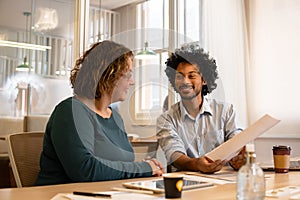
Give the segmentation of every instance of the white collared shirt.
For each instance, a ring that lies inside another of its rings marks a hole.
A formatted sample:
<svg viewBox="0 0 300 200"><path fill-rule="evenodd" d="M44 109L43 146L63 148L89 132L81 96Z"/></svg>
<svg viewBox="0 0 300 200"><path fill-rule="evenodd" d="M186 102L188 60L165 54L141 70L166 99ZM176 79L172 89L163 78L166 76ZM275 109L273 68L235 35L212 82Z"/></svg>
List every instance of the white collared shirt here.
<svg viewBox="0 0 300 200"><path fill-rule="evenodd" d="M189 115L182 102L181 101L171 106L170 110L162 114L157 121L157 134L161 148L165 153L168 162L171 162L171 157L174 152L180 152L192 158L201 157L243 130L239 127L235 112L232 104L218 101L204 97L203 100L203 104L199 112L195 118Z"/></svg>

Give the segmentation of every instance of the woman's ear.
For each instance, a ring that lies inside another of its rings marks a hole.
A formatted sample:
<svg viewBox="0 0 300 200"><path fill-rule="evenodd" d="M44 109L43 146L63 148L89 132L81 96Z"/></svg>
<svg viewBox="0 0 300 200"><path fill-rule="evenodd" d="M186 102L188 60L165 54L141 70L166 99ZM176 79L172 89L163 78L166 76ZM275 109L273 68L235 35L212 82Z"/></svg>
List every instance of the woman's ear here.
<svg viewBox="0 0 300 200"><path fill-rule="evenodd" d="M204 84L202 85L207 85L206 81L203 79L202 83Z"/></svg>

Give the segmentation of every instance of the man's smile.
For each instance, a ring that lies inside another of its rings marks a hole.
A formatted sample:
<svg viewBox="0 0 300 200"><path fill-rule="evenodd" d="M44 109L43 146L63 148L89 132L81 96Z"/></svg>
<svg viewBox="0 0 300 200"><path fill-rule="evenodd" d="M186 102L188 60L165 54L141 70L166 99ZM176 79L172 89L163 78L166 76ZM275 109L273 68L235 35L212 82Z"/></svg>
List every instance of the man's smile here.
<svg viewBox="0 0 300 200"><path fill-rule="evenodd" d="M185 85L181 86L180 85L179 90L182 92L191 92L189 91L194 89L194 87L193 86Z"/></svg>

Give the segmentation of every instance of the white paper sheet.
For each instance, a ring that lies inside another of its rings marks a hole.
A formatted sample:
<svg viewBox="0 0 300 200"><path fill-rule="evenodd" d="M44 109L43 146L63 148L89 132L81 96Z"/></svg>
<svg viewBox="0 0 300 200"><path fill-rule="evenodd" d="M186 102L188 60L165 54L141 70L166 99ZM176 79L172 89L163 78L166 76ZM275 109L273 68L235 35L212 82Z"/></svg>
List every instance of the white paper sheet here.
<svg viewBox="0 0 300 200"><path fill-rule="evenodd" d="M153 200L159 200L164 199L164 196L157 196L144 194L134 193L124 193L126 192L114 195L113 194L111 198L103 197L104 198L98 197L90 197L86 196L74 195L71 193L59 193L54 196L51 200L98 200L102 199L109 200L107 199L116 200L125 200L123 199L130 200L136 200L143 199L148 200L146 199Z"/></svg>
<svg viewBox="0 0 300 200"><path fill-rule="evenodd" d="M300 189L300 187L298 186L286 186L288 187L284 187L275 189L270 189L266 191L266 197L271 197L279 199L293 199L297 200L300 199L300 193L299 195Z"/></svg>
<svg viewBox="0 0 300 200"><path fill-rule="evenodd" d="M221 175L215 175L218 173L212 174L203 174L199 172L186 172L185 176L183 177L186 177L192 180L203 181L203 182L207 182L220 185L231 183L235 183L236 181L236 174L234 173L228 174L227 176Z"/></svg>
<svg viewBox="0 0 300 200"><path fill-rule="evenodd" d="M229 160L236 155L237 152L244 146L248 143L256 138L280 122L281 121L274 118L267 114L261 118L242 132L219 146L210 152L205 155L210 159L214 161L219 159L222 160Z"/></svg>

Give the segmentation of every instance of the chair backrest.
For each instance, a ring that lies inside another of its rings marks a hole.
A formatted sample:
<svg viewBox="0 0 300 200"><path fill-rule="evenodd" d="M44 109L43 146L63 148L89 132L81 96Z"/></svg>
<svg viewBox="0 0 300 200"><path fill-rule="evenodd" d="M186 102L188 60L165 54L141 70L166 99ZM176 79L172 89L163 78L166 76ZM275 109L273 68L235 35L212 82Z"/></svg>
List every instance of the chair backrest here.
<svg viewBox="0 0 300 200"><path fill-rule="evenodd" d="M21 187L32 186L34 185L38 175L40 168L40 155L42 151L44 132L24 132L20 133L8 134L6 139L8 143L8 152L11 165L13 173L16 183L17 187Z"/></svg>
<svg viewBox="0 0 300 200"><path fill-rule="evenodd" d="M156 140L134 140L136 141L131 141L132 146L134 150L135 156L135 161L140 161L148 157L153 158L155 158L157 153L158 147L158 141Z"/></svg>
<svg viewBox="0 0 300 200"><path fill-rule="evenodd" d="M6 135L13 133L22 132L24 131L24 118L22 117L6 117L0 116L0 137L5 139ZM5 140L1 139L0 142L0 153L5 154L9 153L8 152L6 142Z"/></svg>

